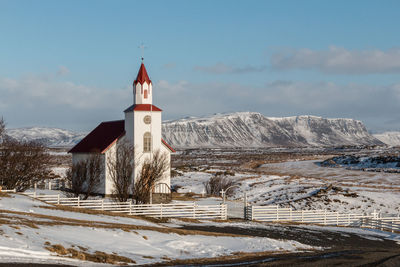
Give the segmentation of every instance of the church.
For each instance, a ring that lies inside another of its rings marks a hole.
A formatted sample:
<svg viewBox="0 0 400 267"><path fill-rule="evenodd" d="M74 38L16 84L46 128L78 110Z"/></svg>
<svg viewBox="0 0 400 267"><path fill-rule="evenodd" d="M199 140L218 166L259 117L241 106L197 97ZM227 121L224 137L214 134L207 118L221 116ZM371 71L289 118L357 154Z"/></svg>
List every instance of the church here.
<svg viewBox="0 0 400 267"><path fill-rule="evenodd" d="M170 156L175 150L162 139L162 130L161 126L162 120L162 110L154 105L152 101L153 92L152 82L149 77L142 58L142 62L136 78L133 83L133 105L124 110L125 120L107 121L101 123L75 146L68 152L72 154L72 160L73 164L86 159L95 152L101 154L102 164L104 165L101 186L96 189L96 193L104 195L111 195L114 190L112 181L107 166L107 161L116 158L116 147L123 142L129 141L135 147L135 153L140 153L139 160L134 167L134 177L131 179L137 179L137 175L143 161L156 151L167 154L168 161L170 165ZM167 171L159 184L166 185L170 188L170 166ZM155 189L155 193L165 193L165 188L163 189ZM156 190L164 190L159 192Z"/></svg>

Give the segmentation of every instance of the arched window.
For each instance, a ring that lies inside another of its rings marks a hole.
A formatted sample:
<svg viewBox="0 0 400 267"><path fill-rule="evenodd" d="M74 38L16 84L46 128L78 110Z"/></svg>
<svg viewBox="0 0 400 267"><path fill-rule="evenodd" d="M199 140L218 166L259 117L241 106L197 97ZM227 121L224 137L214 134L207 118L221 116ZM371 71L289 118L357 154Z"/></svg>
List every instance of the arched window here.
<svg viewBox="0 0 400 267"><path fill-rule="evenodd" d="M146 152L151 152L151 148L152 144L151 136L150 132L146 132L143 137L143 151Z"/></svg>

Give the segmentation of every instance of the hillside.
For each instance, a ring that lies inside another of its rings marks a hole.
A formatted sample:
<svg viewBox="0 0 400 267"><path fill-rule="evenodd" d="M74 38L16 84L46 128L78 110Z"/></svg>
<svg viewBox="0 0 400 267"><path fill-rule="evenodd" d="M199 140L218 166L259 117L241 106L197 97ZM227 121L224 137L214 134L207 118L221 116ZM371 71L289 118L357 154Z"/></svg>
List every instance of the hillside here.
<svg viewBox="0 0 400 267"><path fill-rule="evenodd" d="M172 121L163 122L163 134L166 141L178 148L203 147L286 147L321 146L364 145L382 145L383 143L372 136L368 133L363 123L359 121L351 119L329 119L312 116L303 116L276 118L266 117L259 113L247 112L242 112L230 114L216 115L203 118L188 118Z"/></svg>
<svg viewBox="0 0 400 267"><path fill-rule="evenodd" d="M400 132L396 132L392 131L390 132L386 132L378 134L374 134L373 136L382 142L390 146L400 146Z"/></svg>
<svg viewBox="0 0 400 267"><path fill-rule="evenodd" d="M241 112L228 114L217 115L201 118L187 118L162 122L163 139L176 148L223 147L303 147L316 146L371 145L384 145L378 139L368 133L363 123L352 119L330 119L313 116L302 116L275 118L271 117L266 117L259 113L249 112ZM41 142L48 146L57 147L61 146L72 147L84 137L86 133L77 133L66 130L54 128L32 127L30 128L8 129L6 135L19 140L32 140Z"/></svg>
<svg viewBox="0 0 400 267"><path fill-rule="evenodd" d="M22 141L34 141L39 142L47 146L54 147L71 147L80 141L84 136L85 138L86 133L77 133L72 131L61 129L56 128L40 127L30 127L26 128L21 128L7 129L6 135L12 138Z"/></svg>

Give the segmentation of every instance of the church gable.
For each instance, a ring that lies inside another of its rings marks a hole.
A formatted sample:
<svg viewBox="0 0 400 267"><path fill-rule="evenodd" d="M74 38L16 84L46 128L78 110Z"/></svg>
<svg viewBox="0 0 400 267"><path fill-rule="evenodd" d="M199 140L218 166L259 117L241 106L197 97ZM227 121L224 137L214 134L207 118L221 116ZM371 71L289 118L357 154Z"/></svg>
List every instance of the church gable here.
<svg viewBox="0 0 400 267"><path fill-rule="evenodd" d="M124 120L119 120L117 121L113 121L103 122L99 125L83 139L75 146L68 153L104 153L107 148L114 143L114 142L125 134L124 125Z"/></svg>

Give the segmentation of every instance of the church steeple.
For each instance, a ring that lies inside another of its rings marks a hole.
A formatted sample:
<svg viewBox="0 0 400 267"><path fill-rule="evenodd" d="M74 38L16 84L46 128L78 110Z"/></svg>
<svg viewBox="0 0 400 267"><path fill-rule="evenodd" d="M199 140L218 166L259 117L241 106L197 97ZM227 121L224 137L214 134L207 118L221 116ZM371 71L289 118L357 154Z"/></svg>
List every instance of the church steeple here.
<svg viewBox="0 0 400 267"><path fill-rule="evenodd" d="M143 62L142 62L138 73L136 78L133 83L134 100L134 104L152 104L152 83L147 73L147 71Z"/></svg>

